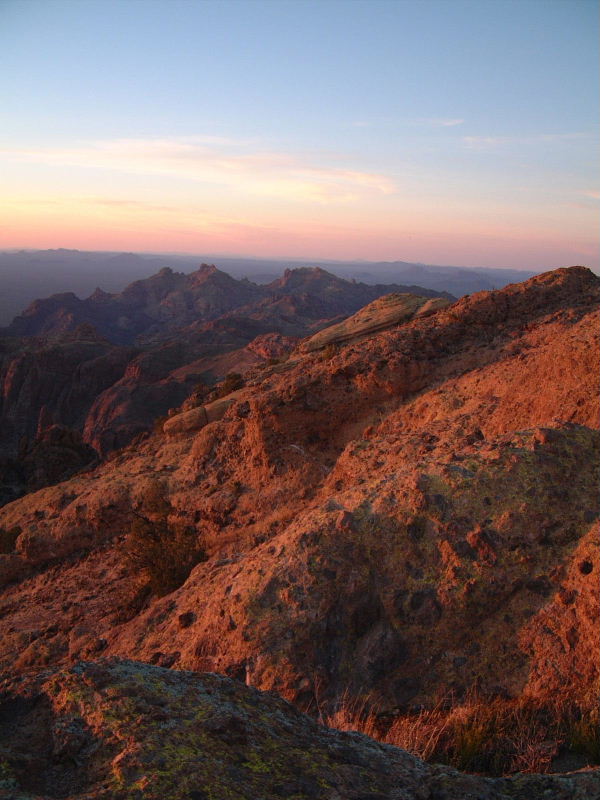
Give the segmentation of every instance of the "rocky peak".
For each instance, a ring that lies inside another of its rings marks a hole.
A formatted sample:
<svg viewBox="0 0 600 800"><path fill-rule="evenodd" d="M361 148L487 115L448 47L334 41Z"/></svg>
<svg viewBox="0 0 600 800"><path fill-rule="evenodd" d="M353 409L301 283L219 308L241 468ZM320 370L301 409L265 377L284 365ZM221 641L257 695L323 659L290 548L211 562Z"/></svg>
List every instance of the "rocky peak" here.
<svg viewBox="0 0 600 800"><path fill-rule="evenodd" d="M198 268L197 272L201 275L206 276L213 274L218 271L216 266L213 264L202 263Z"/></svg>
<svg viewBox="0 0 600 800"><path fill-rule="evenodd" d="M321 286L326 284L335 285L340 285L349 284L349 282L330 273L319 267L299 267L292 269L286 269L282 277L268 284L269 290L285 293L292 293L305 292L316 285Z"/></svg>
<svg viewBox="0 0 600 800"><path fill-rule="evenodd" d="M96 287L94 291L88 299L95 302L100 302L108 300L113 296L99 287Z"/></svg>

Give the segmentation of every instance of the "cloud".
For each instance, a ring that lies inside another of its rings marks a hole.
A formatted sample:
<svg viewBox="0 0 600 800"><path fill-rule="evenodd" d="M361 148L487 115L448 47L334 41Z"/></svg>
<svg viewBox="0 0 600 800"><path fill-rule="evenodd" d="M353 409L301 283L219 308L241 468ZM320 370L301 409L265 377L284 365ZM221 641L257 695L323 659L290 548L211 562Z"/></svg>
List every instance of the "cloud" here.
<svg viewBox="0 0 600 800"><path fill-rule="evenodd" d="M416 121L420 124L429 125L435 127L453 127L464 124L465 120L461 118L426 118Z"/></svg>
<svg viewBox="0 0 600 800"><path fill-rule="evenodd" d="M108 170L132 174L167 176L226 188L247 195L267 196L294 201L315 201L321 203L343 203L365 197L370 194L392 194L397 190L394 182L384 174L321 165L292 154L258 149L255 144L216 137L180 137L168 139L120 139L93 142L70 148L0 149L0 156L15 161L40 163L55 166Z"/></svg>
<svg viewBox="0 0 600 800"><path fill-rule="evenodd" d="M119 209L127 209L147 211L170 212L175 210L173 206L161 205L138 200L126 199L116 199L100 197L88 197L84 198L78 198L77 202L92 206L100 206Z"/></svg>
<svg viewBox="0 0 600 800"><path fill-rule="evenodd" d="M544 143L557 143L588 138L589 134L581 132L575 133L551 134L537 134L529 136L465 136L461 139L467 147L471 149L494 149L508 145L534 145Z"/></svg>
<svg viewBox="0 0 600 800"><path fill-rule="evenodd" d="M600 191L594 190L584 190L577 193L580 199L572 201L566 204L570 207L576 208L584 210L593 211L596 215L598 208L598 201L600 201Z"/></svg>
<svg viewBox="0 0 600 800"><path fill-rule="evenodd" d="M464 124L465 119L456 117L421 117L417 118L379 118L375 120L355 120L350 124L354 127L363 128L372 127L373 125L382 126L387 128L392 127L416 126L421 127L454 127Z"/></svg>

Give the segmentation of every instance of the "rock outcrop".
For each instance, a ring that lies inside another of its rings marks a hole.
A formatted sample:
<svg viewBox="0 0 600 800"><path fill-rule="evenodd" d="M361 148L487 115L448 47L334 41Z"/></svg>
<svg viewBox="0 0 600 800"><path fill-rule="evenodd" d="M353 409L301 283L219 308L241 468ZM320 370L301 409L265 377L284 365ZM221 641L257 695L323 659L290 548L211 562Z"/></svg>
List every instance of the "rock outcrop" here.
<svg viewBox="0 0 600 800"><path fill-rule="evenodd" d="M302 345L302 351L307 352L321 349L327 346L336 346L354 341L403 323L417 317L427 316L450 304L449 300L442 298L431 299L412 294L402 294L392 293L372 302L344 321L326 328L306 340Z"/></svg>
<svg viewBox="0 0 600 800"><path fill-rule="evenodd" d="M81 662L64 671L47 671L1 685L0 706L0 798L32 800L66 797L77 800L123 800L137 796L149 800L202 800L231 798L245 800L290 798L324 800L486 800L594 800L600 796L600 774L593 770L565 776L528 775L497 779L462 774L448 767L427 765L400 749L379 743L357 733L344 733L323 727L281 699L219 675L172 671L130 661L106 660L99 662Z"/></svg>

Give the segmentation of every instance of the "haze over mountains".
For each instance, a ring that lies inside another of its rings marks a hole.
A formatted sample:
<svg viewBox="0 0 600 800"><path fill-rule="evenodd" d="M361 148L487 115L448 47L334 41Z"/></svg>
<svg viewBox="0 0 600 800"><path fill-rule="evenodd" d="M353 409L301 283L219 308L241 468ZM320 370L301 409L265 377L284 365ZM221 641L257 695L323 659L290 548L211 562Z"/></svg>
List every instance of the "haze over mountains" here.
<svg viewBox="0 0 600 800"><path fill-rule="evenodd" d="M14 316L36 299L58 293L72 292L82 299L88 297L98 287L108 292L120 292L132 281L145 278L166 266L187 273L194 271L201 262L215 263L219 268L236 278L245 278L258 283L268 283L277 278L285 269L306 266L319 266L341 277L371 284L382 283L413 284L458 296L476 291L500 288L508 283L524 280L535 273L511 269L444 267L398 261L392 262L342 261L221 257L207 255L187 256L172 254L152 254L99 252L59 249L55 250L26 250L0 251L0 326L9 324Z"/></svg>

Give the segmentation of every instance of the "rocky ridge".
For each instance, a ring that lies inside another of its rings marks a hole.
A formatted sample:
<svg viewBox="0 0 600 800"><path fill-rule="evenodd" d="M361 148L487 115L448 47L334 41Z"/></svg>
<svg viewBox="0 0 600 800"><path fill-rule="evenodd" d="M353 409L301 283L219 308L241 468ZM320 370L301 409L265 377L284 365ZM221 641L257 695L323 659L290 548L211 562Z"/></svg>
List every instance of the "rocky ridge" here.
<svg viewBox="0 0 600 800"><path fill-rule="evenodd" d="M263 690L275 690L304 709L335 709L342 700L371 703L385 715L433 704L449 694L460 698L476 686L485 696L538 697L557 692L576 701L597 694L599 637L598 478L598 278L578 267L548 273L498 292L483 293L341 346L336 352L301 352L256 374L244 388L220 400L219 414L208 420L204 407L188 408L165 424L165 431L117 454L108 464L9 504L0 510L0 527L21 529L13 551L0 557L4 587L0 608L0 663L5 673L16 675L110 654L163 666L224 673ZM194 568L181 587L163 596L135 600L135 581L122 554L133 513L157 486L169 498L171 523L193 526L209 557ZM198 421L176 427L190 412Z"/></svg>
<svg viewBox="0 0 600 800"><path fill-rule="evenodd" d="M248 309L258 304L278 303L289 297L316 304L316 313L310 314L313 320L351 313L372 300L391 291L416 291L419 287L369 285L344 280L320 268L299 268L285 271L282 277L265 286L244 279L237 280L213 265L202 264L198 270L189 274L179 273L166 266L150 278L133 282L120 293L112 294L97 288L88 298L81 300L72 293L57 294L34 302L2 332L9 337L58 335L74 329L83 324L91 325L103 336L116 344L130 345L161 339L189 325L209 322L239 309ZM419 294L430 297L441 296L452 299L451 295L421 288Z"/></svg>
<svg viewBox="0 0 600 800"><path fill-rule="evenodd" d="M42 478L67 477L96 456L88 454L91 446L102 458L151 429L155 419L178 407L200 383L209 386L223 379L229 372L244 373L292 350L296 339L355 311L363 304L395 287L369 286L341 280L323 270L291 269L279 280L266 287L234 279L212 266L205 265L188 276L165 268L149 279L135 282L118 295L97 290L85 301L67 293L35 302L4 331L8 338L0 339L0 421L4 429L0 449L1 503L43 485ZM38 440L51 425L66 429L65 439L82 439L74 454L64 447L54 453L57 469L45 472L40 454L44 449ZM276 335L287 337L286 347L264 348L265 337ZM422 290L428 297L437 293Z"/></svg>
<svg viewBox="0 0 600 800"><path fill-rule="evenodd" d="M19 681L5 682L0 693L0 764L0 797L10 800L47 800L67 797L71 800L123 800L131 798L182 800L275 800L279 798L302 800L437 800L532 800L551 797L555 800L593 800L600 797L600 775L590 771L566 776L527 775L496 779L462 774L448 767L429 765L399 749L375 742L357 733L344 733L321 726L288 703L219 675L172 671L136 662L115 660L81 662L63 671L48 670Z"/></svg>

